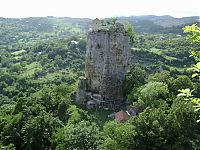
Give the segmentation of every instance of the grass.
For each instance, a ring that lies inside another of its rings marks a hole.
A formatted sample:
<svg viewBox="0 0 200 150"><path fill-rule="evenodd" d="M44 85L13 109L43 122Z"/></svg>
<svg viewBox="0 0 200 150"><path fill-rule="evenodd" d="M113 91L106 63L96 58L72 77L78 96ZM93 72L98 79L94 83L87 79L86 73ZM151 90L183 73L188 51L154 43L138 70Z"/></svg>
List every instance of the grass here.
<svg viewBox="0 0 200 150"><path fill-rule="evenodd" d="M89 114L93 115L93 117L94 115L96 119L97 117L98 122L99 120L102 125L106 122L112 120L112 119L107 116L109 115L114 112L109 110L100 109L94 110L96 109L90 109L92 110L87 110Z"/></svg>
<svg viewBox="0 0 200 150"><path fill-rule="evenodd" d="M21 54L26 52L26 50L21 50L17 51L10 53L15 56L17 56Z"/></svg>
<svg viewBox="0 0 200 150"><path fill-rule="evenodd" d="M184 72L188 69L185 67L177 67L166 65L169 67L170 71L170 72L174 71L183 72Z"/></svg>
<svg viewBox="0 0 200 150"><path fill-rule="evenodd" d="M164 58L168 60L177 60L177 58L176 57L168 56L165 55Z"/></svg>
<svg viewBox="0 0 200 150"><path fill-rule="evenodd" d="M162 49L152 48L150 48L149 51L157 54L162 55L163 54L162 50L163 51Z"/></svg>

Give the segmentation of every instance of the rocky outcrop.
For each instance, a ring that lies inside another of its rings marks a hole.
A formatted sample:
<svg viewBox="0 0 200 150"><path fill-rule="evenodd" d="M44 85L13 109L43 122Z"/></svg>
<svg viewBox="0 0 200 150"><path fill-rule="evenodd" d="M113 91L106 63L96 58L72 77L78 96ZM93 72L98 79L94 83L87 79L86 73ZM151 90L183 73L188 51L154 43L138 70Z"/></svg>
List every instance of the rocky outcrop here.
<svg viewBox="0 0 200 150"><path fill-rule="evenodd" d="M129 62L131 56L130 51L129 37L125 31L123 25L119 23L116 23L112 25L106 26L101 26L99 21L96 18L92 26L95 29L91 29L88 33L87 41L86 62L85 70L86 74L86 81L87 85L86 88L86 92L90 92L102 95L101 96L101 101L103 102L104 106L110 109L120 109L125 104L124 93L124 83L126 72Z"/></svg>

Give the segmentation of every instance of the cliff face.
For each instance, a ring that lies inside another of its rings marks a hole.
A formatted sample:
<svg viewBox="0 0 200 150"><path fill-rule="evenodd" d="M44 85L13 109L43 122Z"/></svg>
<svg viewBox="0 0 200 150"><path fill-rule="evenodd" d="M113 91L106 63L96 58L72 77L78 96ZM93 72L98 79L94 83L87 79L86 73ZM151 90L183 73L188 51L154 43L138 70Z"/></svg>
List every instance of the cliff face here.
<svg viewBox="0 0 200 150"><path fill-rule="evenodd" d="M86 91L87 91L101 95L101 100L104 101L107 107L116 109L121 107L124 103L124 83L126 72L127 67L130 59L128 58L131 56L130 51L129 37L124 30L123 25L117 23L109 27L99 27L99 28L95 26L92 30L88 32L88 36L86 56L86 66L85 68L86 72L87 86Z"/></svg>

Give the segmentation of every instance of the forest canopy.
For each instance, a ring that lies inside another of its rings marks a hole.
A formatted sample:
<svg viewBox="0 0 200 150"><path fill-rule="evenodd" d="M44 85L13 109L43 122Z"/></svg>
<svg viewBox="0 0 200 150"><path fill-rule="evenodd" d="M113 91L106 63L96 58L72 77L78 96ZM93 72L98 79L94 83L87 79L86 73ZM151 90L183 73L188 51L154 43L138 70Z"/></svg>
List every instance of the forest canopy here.
<svg viewBox="0 0 200 150"><path fill-rule="evenodd" d="M200 35L199 24L191 25L194 20L180 24L175 26L167 27L149 20L131 21L131 18L118 18L122 23L124 19L130 20L128 28L132 33L132 39L133 45L131 49L132 63L126 75L125 92L127 98L127 102L137 113L130 117L128 121L121 123L109 117L113 112L108 110L100 109L95 109L89 110L84 106L75 104L74 100L80 77L84 76L86 44L86 32L89 28L90 20L86 19L80 20L73 20L62 18L51 17L49 18L38 18L10 19L0 18L0 132L0 149L19 150L51 149L60 150L68 149L79 150L97 149L101 150L125 150L164 149L168 150L175 149L185 150L192 149L200 149L200 125L198 121L200 114L199 108L200 88L200 67L199 63L200 53Z"/></svg>

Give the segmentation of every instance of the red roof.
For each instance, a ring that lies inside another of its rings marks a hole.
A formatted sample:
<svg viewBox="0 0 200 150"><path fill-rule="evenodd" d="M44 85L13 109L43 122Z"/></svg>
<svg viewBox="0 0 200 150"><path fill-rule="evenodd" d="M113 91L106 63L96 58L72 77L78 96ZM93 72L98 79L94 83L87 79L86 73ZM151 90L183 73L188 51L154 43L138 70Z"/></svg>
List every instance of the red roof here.
<svg viewBox="0 0 200 150"><path fill-rule="evenodd" d="M124 122L128 120L129 118L128 114L127 113L123 111L118 111L120 112L115 113L115 119L120 122Z"/></svg>

